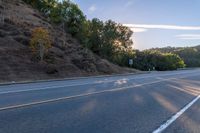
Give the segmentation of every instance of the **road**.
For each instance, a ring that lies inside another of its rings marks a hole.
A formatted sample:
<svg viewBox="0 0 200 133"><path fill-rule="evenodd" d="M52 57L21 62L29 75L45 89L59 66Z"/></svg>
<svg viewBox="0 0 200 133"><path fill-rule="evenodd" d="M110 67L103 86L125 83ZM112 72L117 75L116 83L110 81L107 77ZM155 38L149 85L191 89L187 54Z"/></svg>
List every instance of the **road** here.
<svg viewBox="0 0 200 133"><path fill-rule="evenodd" d="M200 69L194 69L192 70L188 70L161 72L153 72L149 74L132 75L89 78L85 78L73 80L67 80L43 82L22 84L0 85L0 133L152 133L200 133Z"/></svg>

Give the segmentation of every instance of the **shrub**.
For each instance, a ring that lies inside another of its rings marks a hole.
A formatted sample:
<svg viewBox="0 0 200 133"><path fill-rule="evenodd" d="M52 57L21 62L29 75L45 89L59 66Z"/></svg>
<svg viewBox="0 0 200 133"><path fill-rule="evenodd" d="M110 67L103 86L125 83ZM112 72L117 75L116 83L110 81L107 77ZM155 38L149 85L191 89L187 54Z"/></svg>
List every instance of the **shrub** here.
<svg viewBox="0 0 200 133"><path fill-rule="evenodd" d="M34 53L38 54L40 57L40 59L42 62L45 54L51 46L51 42L50 38L49 33L45 28L40 27L38 28L33 29L32 33L32 37L30 43L30 47Z"/></svg>

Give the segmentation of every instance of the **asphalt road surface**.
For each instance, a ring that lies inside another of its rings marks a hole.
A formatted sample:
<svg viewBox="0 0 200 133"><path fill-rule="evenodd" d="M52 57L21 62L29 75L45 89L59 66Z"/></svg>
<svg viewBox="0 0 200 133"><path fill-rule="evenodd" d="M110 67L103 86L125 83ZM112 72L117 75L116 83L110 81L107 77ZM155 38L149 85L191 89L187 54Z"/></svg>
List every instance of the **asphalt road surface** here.
<svg viewBox="0 0 200 133"><path fill-rule="evenodd" d="M68 80L45 82L23 84L1 85L0 88L0 133L161 133L200 133L200 69L196 69L192 70L187 70L163 72L153 72L149 74L132 75L120 76L78 79L76 80Z"/></svg>

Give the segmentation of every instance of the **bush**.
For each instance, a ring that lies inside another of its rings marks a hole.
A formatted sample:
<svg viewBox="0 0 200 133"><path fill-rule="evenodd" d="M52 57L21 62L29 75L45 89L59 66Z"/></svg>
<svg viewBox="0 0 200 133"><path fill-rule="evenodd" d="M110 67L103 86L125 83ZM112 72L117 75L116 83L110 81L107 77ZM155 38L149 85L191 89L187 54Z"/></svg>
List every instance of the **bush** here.
<svg viewBox="0 0 200 133"><path fill-rule="evenodd" d="M156 51L145 51L139 52L141 51L136 51L136 58L134 58L134 67L141 70L153 70L154 67L156 71L157 70L159 71L172 70L176 70L176 69L185 67L185 66L184 62L178 55L170 53L163 53Z"/></svg>
<svg viewBox="0 0 200 133"><path fill-rule="evenodd" d="M41 27L37 28L36 28L32 31L32 35L30 43L30 47L34 53L35 53L40 56L40 60L43 61L44 55L48 50L51 46L51 43L48 31L45 29Z"/></svg>

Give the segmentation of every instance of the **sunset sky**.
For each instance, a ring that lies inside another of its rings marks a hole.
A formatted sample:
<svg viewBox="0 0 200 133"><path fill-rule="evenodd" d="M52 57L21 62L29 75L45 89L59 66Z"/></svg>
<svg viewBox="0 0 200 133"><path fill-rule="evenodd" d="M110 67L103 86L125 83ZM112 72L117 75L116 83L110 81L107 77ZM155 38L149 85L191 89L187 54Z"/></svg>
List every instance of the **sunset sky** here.
<svg viewBox="0 0 200 133"><path fill-rule="evenodd" d="M135 32L133 36L134 48L140 49L140 50L154 47L177 46L190 46L199 45L200 43L200 0L72 0L77 3L86 15L88 19L97 18L105 21L106 20L111 19L115 21L123 24L130 27Z"/></svg>

